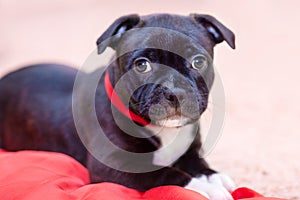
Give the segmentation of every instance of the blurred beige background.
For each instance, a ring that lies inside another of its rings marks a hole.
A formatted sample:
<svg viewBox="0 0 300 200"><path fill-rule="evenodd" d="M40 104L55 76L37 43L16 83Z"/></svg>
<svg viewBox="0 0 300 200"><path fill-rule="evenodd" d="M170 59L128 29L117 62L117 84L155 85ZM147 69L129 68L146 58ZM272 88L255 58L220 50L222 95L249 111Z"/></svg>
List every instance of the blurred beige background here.
<svg viewBox="0 0 300 200"><path fill-rule="evenodd" d="M300 94L299 90L300 78L299 46L300 42L300 1L292 0L287 1L279 0L231 0L225 1L209 0L192 0L188 1L170 0L111 0L107 1L101 0L51 0L46 1L34 0L0 0L0 77L8 72L27 64L39 62L59 62L69 64L75 67L79 67L94 49L97 37L118 17L125 14L134 13L145 14L163 12L182 14L188 14L194 12L212 14L233 30L236 35L237 50L233 51L224 43L216 47L215 56L215 62L222 77L226 95L226 120L224 125L223 134L217 146L208 158L211 164L217 169L232 176L240 186L248 186L264 194L292 199L300 199Z"/></svg>

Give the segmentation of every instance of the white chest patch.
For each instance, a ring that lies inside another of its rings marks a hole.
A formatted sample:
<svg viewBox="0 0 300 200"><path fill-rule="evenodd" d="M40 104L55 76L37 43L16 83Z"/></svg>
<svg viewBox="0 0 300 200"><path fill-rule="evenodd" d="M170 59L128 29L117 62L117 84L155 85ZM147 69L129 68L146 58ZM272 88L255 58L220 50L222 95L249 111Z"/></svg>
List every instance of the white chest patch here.
<svg viewBox="0 0 300 200"><path fill-rule="evenodd" d="M161 166L169 166L171 165L187 151L194 139L195 138L197 129L195 128L196 124L190 124L192 125L188 125L181 127L177 128L159 127L151 128L150 130L155 133L156 137L158 137L159 138L161 142L161 146L158 150L154 152L153 163L153 164Z"/></svg>

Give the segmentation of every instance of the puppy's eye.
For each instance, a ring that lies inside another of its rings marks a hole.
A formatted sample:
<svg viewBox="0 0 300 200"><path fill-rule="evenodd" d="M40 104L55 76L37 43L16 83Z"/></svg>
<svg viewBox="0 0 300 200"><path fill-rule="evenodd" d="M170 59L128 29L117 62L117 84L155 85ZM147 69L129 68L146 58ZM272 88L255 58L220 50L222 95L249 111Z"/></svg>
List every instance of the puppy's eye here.
<svg viewBox="0 0 300 200"><path fill-rule="evenodd" d="M192 63L192 67L197 70L205 70L207 68L208 64L206 57L205 57L202 55L196 55L193 59L191 65Z"/></svg>
<svg viewBox="0 0 300 200"><path fill-rule="evenodd" d="M139 58L134 61L134 66L135 70L141 73L145 73L151 71L152 69L150 61L146 58Z"/></svg>

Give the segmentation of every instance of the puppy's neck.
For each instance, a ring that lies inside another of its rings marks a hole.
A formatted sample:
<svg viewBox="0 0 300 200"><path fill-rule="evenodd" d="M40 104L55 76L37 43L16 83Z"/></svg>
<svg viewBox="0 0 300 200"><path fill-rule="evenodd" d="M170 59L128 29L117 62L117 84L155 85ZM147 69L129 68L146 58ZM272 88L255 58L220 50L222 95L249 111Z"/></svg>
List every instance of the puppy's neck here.
<svg viewBox="0 0 300 200"><path fill-rule="evenodd" d="M199 123L193 123L195 124L190 124L180 127L176 128L172 128L155 126L149 126L148 129L159 139L161 144L158 150L154 151L153 164L161 166L170 166L180 158L189 148L196 137L197 132L199 127Z"/></svg>

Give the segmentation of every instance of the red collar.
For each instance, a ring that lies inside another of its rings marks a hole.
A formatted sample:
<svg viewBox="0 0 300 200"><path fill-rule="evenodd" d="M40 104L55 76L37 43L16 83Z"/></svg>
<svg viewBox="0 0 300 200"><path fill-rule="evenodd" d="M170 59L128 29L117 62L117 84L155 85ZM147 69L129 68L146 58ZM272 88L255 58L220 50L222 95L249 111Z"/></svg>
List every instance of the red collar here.
<svg viewBox="0 0 300 200"><path fill-rule="evenodd" d="M107 95L111 102L123 115L132 120L138 123L143 125L147 125L150 123L146 121L146 120L132 112L126 107L118 95L115 91L112 85L110 79L109 74L106 70L104 81L104 83ZM113 95L113 99L112 97Z"/></svg>

